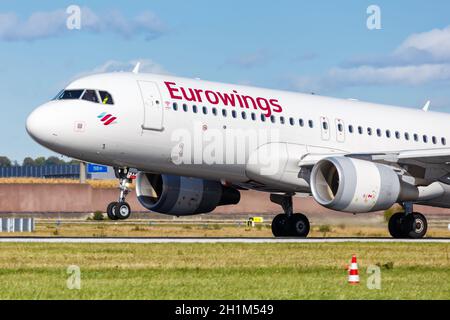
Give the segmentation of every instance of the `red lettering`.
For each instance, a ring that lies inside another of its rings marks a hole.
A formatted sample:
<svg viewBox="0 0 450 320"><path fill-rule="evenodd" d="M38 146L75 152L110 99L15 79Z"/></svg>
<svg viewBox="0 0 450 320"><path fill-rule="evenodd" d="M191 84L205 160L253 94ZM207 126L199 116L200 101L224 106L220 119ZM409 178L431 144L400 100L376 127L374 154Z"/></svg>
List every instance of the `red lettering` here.
<svg viewBox="0 0 450 320"><path fill-rule="evenodd" d="M187 101L196 101L196 99L194 95L194 91L190 88L188 88L189 94L190 92L190 97L188 97L187 93L186 95L186 90L182 87L180 87L182 93L184 97Z"/></svg>
<svg viewBox="0 0 450 320"><path fill-rule="evenodd" d="M194 89L194 90L196 94L197 100L198 102L202 102L202 99L200 93L204 91L200 89Z"/></svg>
<svg viewBox="0 0 450 320"><path fill-rule="evenodd" d="M270 99L269 101L272 106L276 108L273 109L273 111L278 113L282 112L282 108L277 99Z"/></svg>
<svg viewBox="0 0 450 320"><path fill-rule="evenodd" d="M208 101L212 104L218 104L219 102L219 100L215 92L208 90L206 92L205 90L205 95ZM214 100L210 98L212 94L214 98Z"/></svg>
<svg viewBox="0 0 450 320"><path fill-rule="evenodd" d="M231 94L222 94L219 92L217 92L217 94L222 101L224 105L228 106L229 104L234 107L235 105L235 95Z"/></svg>
<svg viewBox="0 0 450 320"><path fill-rule="evenodd" d="M183 98L180 96L176 96L174 93L180 91L176 88L172 88L172 86L176 86L176 83L172 82L164 82L169 92L172 99L177 99L181 100Z"/></svg>
<svg viewBox="0 0 450 320"><path fill-rule="evenodd" d="M244 101L246 109L247 108L249 108L248 100L250 100L252 104L254 109L257 109L257 106L254 99L250 96L242 96L243 101Z"/></svg>
<svg viewBox="0 0 450 320"><path fill-rule="evenodd" d="M270 117L272 113L271 110L269 102L264 98L258 97L256 100L259 108L264 111L266 112L263 114L267 117Z"/></svg>

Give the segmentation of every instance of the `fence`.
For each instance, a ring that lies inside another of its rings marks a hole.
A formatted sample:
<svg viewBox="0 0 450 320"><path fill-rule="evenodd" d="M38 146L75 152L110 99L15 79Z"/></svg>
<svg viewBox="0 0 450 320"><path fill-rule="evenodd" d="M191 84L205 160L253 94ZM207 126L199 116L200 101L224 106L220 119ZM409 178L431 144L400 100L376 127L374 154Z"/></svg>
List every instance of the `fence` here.
<svg viewBox="0 0 450 320"><path fill-rule="evenodd" d="M34 218L1 218L0 221L0 232L33 232L35 228L35 223Z"/></svg>
<svg viewBox="0 0 450 320"><path fill-rule="evenodd" d="M69 178L78 179L80 176L80 165L71 165L67 164L65 165L53 165L31 166L20 166L4 167L0 167L0 177L4 178L15 177L24 177L47 178Z"/></svg>

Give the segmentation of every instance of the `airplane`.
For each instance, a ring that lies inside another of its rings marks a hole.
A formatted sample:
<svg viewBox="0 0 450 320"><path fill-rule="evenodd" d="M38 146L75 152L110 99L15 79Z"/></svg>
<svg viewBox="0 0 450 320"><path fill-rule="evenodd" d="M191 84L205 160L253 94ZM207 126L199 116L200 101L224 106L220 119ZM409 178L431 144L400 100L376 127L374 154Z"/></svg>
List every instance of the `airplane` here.
<svg viewBox="0 0 450 320"><path fill-rule="evenodd" d="M365 102L247 86L221 83L163 75L140 73L138 65L132 72L120 72L91 75L73 81L53 99L36 108L26 119L26 130L35 141L53 151L80 160L114 167L120 186L119 200L109 204L106 211L110 219L127 219L132 213L126 200L132 176L136 175L136 192L138 200L146 209L163 214L179 216L209 213L218 206L238 204L241 190L250 189L268 193L271 201L281 206L283 213L276 215L272 222L272 232L275 237L307 237L311 224L305 214L294 212L292 196L311 196L321 205L329 209L356 214L385 210L398 203L404 209L390 217L388 228L393 238L424 238L428 229L426 216L413 210L415 204L450 208L450 160L448 114L430 111L426 108L417 110Z"/></svg>

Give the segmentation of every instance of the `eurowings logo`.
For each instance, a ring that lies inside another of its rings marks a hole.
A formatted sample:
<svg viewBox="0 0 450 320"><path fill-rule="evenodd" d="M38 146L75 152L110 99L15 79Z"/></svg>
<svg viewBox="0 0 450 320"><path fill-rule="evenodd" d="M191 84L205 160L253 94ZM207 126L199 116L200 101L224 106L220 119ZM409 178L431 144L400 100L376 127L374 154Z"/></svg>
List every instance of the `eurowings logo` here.
<svg viewBox="0 0 450 320"><path fill-rule="evenodd" d="M104 112L97 116L100 120L106 126L111 124L115 124L118 122L114 121L118 118L112 115L107 113L108 112Z"/></svg>

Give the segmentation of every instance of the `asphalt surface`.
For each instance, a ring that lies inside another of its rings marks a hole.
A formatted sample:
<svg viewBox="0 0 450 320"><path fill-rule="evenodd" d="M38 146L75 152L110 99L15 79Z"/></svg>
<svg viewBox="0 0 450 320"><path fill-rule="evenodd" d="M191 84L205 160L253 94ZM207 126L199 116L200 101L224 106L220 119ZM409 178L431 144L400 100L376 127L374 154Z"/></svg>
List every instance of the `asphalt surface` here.
<svg viewBox="0 0 450 320"><path fill-rule="evenodd" d="M371 238L283 238L160 238L152 237L154 238L112 237L93 238L89 237L0 237L0 243L145 243L222 243L343 243L347 242L362 243L450 243L450 238L436 238L414 239Z"/></svg>

